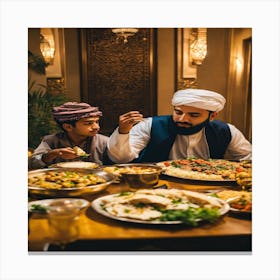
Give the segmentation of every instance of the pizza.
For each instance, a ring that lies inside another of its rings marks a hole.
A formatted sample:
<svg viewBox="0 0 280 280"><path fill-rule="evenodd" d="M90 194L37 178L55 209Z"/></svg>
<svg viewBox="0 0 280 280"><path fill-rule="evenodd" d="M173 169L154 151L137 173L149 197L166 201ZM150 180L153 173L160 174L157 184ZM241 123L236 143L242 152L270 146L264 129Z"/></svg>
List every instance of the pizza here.
<svg viewBox="0 0 280 280"><path fill-rule="evenodd" d="M163 168L163 174L179 178L188 179L198 180L215 181L236 181L236 175L241 172L247 172L247 173L251 171L251 161L240 161L240 162L221 159L210 159L206 160L197 158L189 158L185 159L181 159L161 162L156 164Z"/></svg>

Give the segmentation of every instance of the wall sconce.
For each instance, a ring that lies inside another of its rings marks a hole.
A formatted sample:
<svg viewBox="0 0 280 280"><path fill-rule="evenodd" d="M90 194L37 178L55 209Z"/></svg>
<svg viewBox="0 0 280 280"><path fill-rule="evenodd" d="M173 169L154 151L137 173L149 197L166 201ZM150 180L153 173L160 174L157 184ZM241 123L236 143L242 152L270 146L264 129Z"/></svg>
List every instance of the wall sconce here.
<svg viewBox="0 0 280 280"><path fill-rule="evenodd" d="M197 32L193 32L194 39L190 42L190 60L193 65L201 65L206 56L207 52L207 28L197 28Z"/></svg>
<svg viewBox="0 0 280 280"><path fill-rule="evenodd" d="M46 39L44 35L40 34L40 48L42 55L43 56L45 61L48 65L52 65L53 64L55 51L54 45L54 43L52 47L50 43L47 39Z"/></svg>
<svg viewBox="0 0 280 280"><path fill-rule="evenodd" d="M116 34L117 38L117 40L122 39L124 44L126 44L128 42L128 38L135 35L138 31L138 29L136 28L114 28L113 30L112 28L112 32Z"/></svg>

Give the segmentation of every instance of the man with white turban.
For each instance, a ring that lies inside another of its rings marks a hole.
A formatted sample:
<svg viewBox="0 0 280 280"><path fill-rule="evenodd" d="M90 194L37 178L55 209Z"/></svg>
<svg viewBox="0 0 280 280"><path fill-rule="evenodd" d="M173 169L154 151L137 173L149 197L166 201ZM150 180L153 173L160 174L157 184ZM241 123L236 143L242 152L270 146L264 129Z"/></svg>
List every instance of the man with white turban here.
<svg viewBox="0 0 280 280"><path fill-rule="evenodd" d="M99 120L103 113L96 107L94 107L86 103L67 102L62 105L53 108L52 114L55 120L62 130L61 132L43 137L42 141L35 150L33 155L29 159L29 169L33 169L42 168L55 163L67 161L75 161L79 160L95 162L101 165L105 157L108 137L97 133L99 130ZM80 158L80 153L76 151L85 152L86 157Z"/></svg>
<svg viewBox="0 0 280 280"><path fill-rule="evenodd" d="M108 142L108 154L110 159L116 163L139 162L155 162L192 157L207 159L212 158L224 158L234 160L247 160L251 159L251 144L235 126L218 120L214 120L217 115L224 107L226 101L223 96L213 91L198 89L187 89L176 91L171 102L174 108L173 115L167 116L156 116L143 119L143 116L137 111L132 111L122 115L119 118L119 126L112 134Z"/></svg>

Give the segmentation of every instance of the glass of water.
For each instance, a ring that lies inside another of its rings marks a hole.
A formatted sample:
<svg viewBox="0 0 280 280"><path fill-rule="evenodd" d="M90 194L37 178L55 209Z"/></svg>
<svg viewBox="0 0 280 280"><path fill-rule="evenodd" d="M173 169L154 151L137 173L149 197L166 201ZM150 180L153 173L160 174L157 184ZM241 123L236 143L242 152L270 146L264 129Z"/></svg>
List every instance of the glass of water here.
<svg viewBox="0 0 280 280"><path fill-rule="evenodd" d="M47 212L48 212L48 221L50 233L50 243L59 245L63 250L67 244L73 242L78 239L79 233L79 227L78 223L80 212L79 207L75 206L70 200L64 199L58 199L49 205Z"/></svg>

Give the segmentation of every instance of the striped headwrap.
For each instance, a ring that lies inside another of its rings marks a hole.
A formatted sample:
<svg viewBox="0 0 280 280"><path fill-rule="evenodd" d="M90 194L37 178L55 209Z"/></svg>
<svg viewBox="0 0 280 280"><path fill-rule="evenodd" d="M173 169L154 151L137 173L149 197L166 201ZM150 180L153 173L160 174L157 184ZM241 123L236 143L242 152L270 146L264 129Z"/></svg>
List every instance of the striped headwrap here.
<svg viewBox="0 0 280 280"><path fill-rule="evenodd" d="M100 112L98 107L94 107L86 103L68 102L67 102L62 105L57 107L53 107L52 114L53 116L56 121L61 123L69 121L74 121L78 120L82 118L89 117L102 116L102 112L101 111Z"/></svg>

